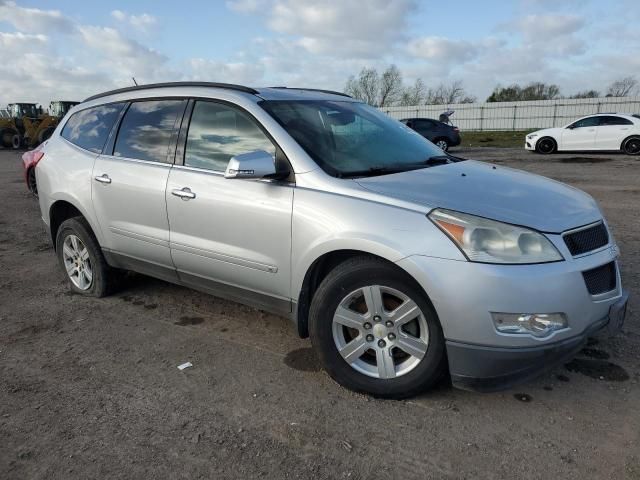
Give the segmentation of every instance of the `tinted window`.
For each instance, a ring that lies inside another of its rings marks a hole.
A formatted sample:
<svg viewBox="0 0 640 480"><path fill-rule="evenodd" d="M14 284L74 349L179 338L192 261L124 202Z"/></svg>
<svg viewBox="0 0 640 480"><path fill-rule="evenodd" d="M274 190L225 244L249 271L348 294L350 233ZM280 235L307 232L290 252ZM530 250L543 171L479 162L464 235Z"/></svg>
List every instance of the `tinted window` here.
<svg viewBox="0 0 640 480"><path fill-rule="evenodd" d="M597 117L589 117L579 120L575 122L571 125L574 129L575 128L594 127L599 125L599 117L595 116Z"/></svg>
<svg viewBox="0 0 640 480"><path fill-rule="evenodd" d="M145 101L132 103L125 115L120 126L113 155L150 161L167 162L168 149L176 120L183 110L185 101L179 100L164 100L160 101Z"/></svg>
<svg viewBox="0 0 640 480"><path fill-rule="evenodd" d="M634 123L629 120L625 118L617 116L600 116L600 126L626 125L631 125Z"/></svg>
<svg viewBox="0 0 640 480"><path fill-rule="evenodd" d="M109 134L121 111L125 104L123 103L117 103L86 109L78 112L72 115L65 125L61 133L61 136L78 146L96 153L101 153Z"/></svg>
<svg viewBox="0 0 640 480"><path fill-rule="evenodd" d="M256 124L254 120L239 109L222 104L212 102L200 101L195 104L189 128L185 153L185 165L219 171L224 171L231 157L257 150L264 150L275 156L275 148L273 144Z"/></svg>
<svg viewBox="0 0 640 480"><path fill-rule="evenodd" d="M414 123L413 128L414 128L418 131L426 132L429 131L434 130L436 126L435 126L434 122L430 121L430 120L421 119L419 120L414 120Z"/></svg>

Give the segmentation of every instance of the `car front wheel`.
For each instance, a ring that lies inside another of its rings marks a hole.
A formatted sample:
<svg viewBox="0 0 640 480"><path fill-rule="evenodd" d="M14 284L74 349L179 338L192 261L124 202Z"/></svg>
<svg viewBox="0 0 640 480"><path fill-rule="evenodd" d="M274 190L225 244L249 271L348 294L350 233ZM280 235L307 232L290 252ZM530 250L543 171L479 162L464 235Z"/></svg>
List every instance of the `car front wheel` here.
<svg viewBox="0 0 640 480"><path fill-rule="evenodd" d="M547 137L542 137L537 143L535 148L537 153L544 154L550 154L556 152L557 148L557 144L553 138Z"/></svg>
<svg viewBox="0 0 640 480"><path fill-rule="evenodd" d="M442 375L445 365L445 351L443 334L433 307L419 286L405 273L397 267L375 257L356 257L339 265L326 276L313 297L309 319L311 340L324 368L335 381L352 390L385 398L403 398L414 395L433 386Z"/></svg>

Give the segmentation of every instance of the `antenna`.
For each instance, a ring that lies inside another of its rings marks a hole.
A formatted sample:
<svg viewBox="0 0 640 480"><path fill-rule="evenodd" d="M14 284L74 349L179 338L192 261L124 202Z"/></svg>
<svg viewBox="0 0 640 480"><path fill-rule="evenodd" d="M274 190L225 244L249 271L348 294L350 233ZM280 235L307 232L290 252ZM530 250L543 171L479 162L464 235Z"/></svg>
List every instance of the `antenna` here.
<svg viewBox="0 0 640 480"><path fill-rule="evenodd" d="M131 77L135 86L138 86L138 84L135 78L136 77Z"/></svg>

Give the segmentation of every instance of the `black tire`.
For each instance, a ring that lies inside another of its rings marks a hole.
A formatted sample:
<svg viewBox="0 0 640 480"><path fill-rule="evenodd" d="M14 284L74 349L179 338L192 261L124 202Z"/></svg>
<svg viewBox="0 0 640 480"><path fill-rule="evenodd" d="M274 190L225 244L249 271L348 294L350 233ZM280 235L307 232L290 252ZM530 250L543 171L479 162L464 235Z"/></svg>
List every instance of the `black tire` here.
<svg viewBox="0 0 640 480"><path fill-rule="evenodd" d="M446 138L436 138L433 143L446 153L450 147L449 142Z"/></svg>
<svg viewBox="0 0 640 480"><path fill-rule="evenodd" d="M16 149L20 148L22 141L18 131L12 128L5 128L0 131L0 142L4 148L9 148Z"/></svg>
<svg viewBox="0 0 640 480"><path fill-rule="evenodd" d="M106 262L99 245L90 227L84 218L80 217L76 217L65 220L59 227L56 237L56 252L59 262L72 290L76 293L88 296L101 297L108 295L114 290L117 276L117 271L109 266ZM72 282L70 277L66 270L63 255L63 244L67 236L72 234L79 238L87 249L93 277L89 288L85 290L79 288Z"/></svg>
<svg viewBox="0 0 640 480"><path fill-rule="evenodd" d="M544 154L551 154L557 152L557 143L553 138L549 137L543 137L537 141L535 149L537 153Z"/></svg>
<svg viewBox="0 0 640 480"><path fill-rule="evenodd" d="M38 145L39 145L49 139L53 133L55 129L52 127L48 127L43 130L40 131L38 135Z"/></svg>
<svg viewBox="0 0 640 480"><path fill-rule="evenodd" d="M38 193L36 177L35 172L35 167L32 167L28 170L27 175L27 182L29 191L37 198L38 198Z"/></svg>
<svg viewBox="0 0 640 480"><path fill-rule="evenodd" d="M309 327L311 342L325 370L336 382L353 391L370 394L376 397L400 399L412 396L430 388L441 378L446 366L445 345L441 327L433 306L417 283L407 274L396 266L375 257L367 256L359 256L348 260L334 268L321 283L312 300L309 316ZM426 353L416 366L408 372L391 379L375 378L359 372L346 362L339 352L333 337L333 316L341 301L351 292L368 285L378 285L392 288L401 292L412 299L424 314L429 333Z"/></svg>
<svg viewBox="0 0 640 480"><path fill-rule="evenodd" d="M626 139L623 143L622 148L623 152L628 155L640 155L640 136L635 136Z"/></svg>

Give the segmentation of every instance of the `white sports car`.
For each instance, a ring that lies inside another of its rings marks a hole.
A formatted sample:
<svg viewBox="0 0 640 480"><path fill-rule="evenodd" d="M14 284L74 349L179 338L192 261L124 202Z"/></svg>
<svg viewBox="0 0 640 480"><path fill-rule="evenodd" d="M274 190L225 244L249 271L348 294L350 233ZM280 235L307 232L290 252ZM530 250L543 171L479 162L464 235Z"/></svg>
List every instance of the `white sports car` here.
<svg viewBox="0 0 640 480"><path fill-rule="evenodd" d="M543 129L527 134L525 142L525 149L548 155L557 151L589 151L602 150L611 151L620 150L629 155L640 155L640 115L618 114L611 114L607 113L587 116L579 119L564 127Z"/></svg>

